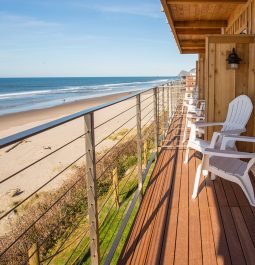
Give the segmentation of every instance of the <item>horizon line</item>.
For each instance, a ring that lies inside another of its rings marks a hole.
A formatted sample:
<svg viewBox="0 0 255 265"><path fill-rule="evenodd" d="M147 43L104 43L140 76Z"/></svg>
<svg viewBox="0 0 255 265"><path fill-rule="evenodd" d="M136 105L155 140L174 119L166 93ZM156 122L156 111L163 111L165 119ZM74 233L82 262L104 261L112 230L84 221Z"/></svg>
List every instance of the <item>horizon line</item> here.
<svg viewBox="0 0 255 265"><path fill-rule="evenodd" d="M0 75L0 79L15 78L110 78L127 77L153 77L157 78L166 77L178 77L178 75L126 75L110 76L105 76L101 75L103 76L11 76L1 77Z"/></svg>

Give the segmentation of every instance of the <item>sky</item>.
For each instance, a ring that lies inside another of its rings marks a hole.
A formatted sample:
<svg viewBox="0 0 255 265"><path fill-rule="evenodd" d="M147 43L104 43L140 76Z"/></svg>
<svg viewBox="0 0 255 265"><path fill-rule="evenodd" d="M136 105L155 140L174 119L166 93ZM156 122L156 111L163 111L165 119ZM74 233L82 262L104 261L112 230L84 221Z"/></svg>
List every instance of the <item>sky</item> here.
<svg viewBox="0 0 255 265"><path fill-rule="evenodd" d="M161 10L160 0L55 0L0 0L0 77L4 77L79 76L167 76L176 75L182 70L189 70L195 67L196 55L180 55L164 13Z"/></svg>

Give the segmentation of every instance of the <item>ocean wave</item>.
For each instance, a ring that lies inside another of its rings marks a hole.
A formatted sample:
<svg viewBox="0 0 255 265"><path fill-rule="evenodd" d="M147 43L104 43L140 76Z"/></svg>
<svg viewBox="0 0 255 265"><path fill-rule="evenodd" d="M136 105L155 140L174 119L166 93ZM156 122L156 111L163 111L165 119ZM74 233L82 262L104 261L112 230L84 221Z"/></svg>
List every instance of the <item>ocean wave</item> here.
<svg viewBox="0 0 255 265"><path fill-rule="evenodd" d="M102 85L105 87L114 87L125 86L134 85L149 84L155 84L167 82L170 79L162 79L160 80L145 81L129 82L118 83L112 84L108 84Z"/></svg>
<svg viewBox="0 0 255 265"><path fill-rule="evenodd" d="M31 91L16 92L10 93L6 93L0 94L0 100L3 99L18 98L22 98L39 95L56 94L78 93L84 92L89 93L89 92L93 92L93 93L97 91L99 92L106 91L110 91L114 89L110 88L98 88L92 89L86 86L76 86L78 87L73 87L58 89L45 90Z"/></svg>
<svg viewBox="0 0 255 265"><path fill-rule="evenodd" d="M94 85L78 86L67 86L60 88L42 90L28 91L17 92L9 93L4 93L0 94L0 100L4 100L14 98L22 98L31 97L39 95L58 94L79 93L90 93L94 94L102 92L113 91L115 90L117 92L132 91L138 89L140 89L139 85L154 84L158 84L163 83L168 81L170 79L159 79L161 80L157 80L134 82L127 82L111 84ZM122 90L116 90L121 87L125 88Z"/></svg>
<svg viewBox="0 0 255 265"><path fill-rule="evenodd" d="M40 90L36 91L25 91L21 92L7 93L0 94L0 99L5 99L15 97L26 96L40 94L50 94L52 90Z"/></svg>

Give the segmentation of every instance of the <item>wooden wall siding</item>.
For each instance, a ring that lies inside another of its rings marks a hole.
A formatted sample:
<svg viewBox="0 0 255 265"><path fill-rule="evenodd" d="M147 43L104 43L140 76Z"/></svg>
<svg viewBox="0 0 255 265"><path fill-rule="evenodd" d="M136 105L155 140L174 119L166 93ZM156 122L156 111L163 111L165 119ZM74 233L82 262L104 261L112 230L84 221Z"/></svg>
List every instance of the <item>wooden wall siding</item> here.
<svg viewBox="0 0 255 265"><path fill-rule="evenodd" d="M249 59L248 78L248 94L252 101L254 105L254 109L255 107L255 44L250 44L249 47ZM251 121L253 121L248 124L248 133L250 133L250 135L255 136L255 112L254 110L251 117ZM255 151L255 144L252 144L248 150L251 151Z"/></svg>
<svg viewBox="0 0 255 265"><path fill-rule="evenodd" d="M255 0L249 0L246 5L241 6L235 10L229 19L229 25L224 33L229 34L239 34L245 30L248 31L245 33L250 34L255 34Z"/></svg>
<svg viewBox="0 0 255 265"><path fill-rule="evenodd" d="M208 37L206 41L206 48L205 91L205 98L207 102L207 121L224 121L227 113L229 102L239 95L244 94L248 95L251 98L255 106L255 64L254 60L255 52L255 38L250 36L240 35L230 36L226 35L222 35L217 37ZM242 61L237 70L230 70L227 65L226 58L233 48L236 48L238 54L242 60ZM247 127L247 135L255 135L255 125L254 114ZM220 128L210 128L207 132L207 137L210 138L214 130L218 130ZM240 144L241 149L251 151L250 145L245 146Z"/></svg>
<svg viewBox="0 0 255 265"><path fill-rule="evenodd" d="M199 67L198 66L199 62L197 59L196 64L196 86L198 86L199 74Z"/></svg>
<svg viewBox="0 0 255 265"><path fill-rule="evenodd" d="M205 54L199 54L198 65L198 82L199 94L199 98L201 99L205 99L205 93L204 95L205 89Z"/></svg>

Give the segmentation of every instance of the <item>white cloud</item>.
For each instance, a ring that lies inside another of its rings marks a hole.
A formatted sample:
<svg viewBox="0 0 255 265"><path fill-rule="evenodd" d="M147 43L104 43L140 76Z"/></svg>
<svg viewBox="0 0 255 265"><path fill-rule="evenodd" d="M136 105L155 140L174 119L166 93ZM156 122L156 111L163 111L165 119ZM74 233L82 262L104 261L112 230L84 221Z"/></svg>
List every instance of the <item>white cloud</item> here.
<svg viewBox="0 0 255 265"><path fill-rule="evenodd" d="M93 5L79 4L79 6L82 6L88 9L92 9L103 13L109 13L122 14L140 16L144 16L156 18L160 17L160 5L145 4L139 5L131 5L133 6L127 5L107 5L103 4L99 5Z"/></svg>
<svg viewBox="0 0 255 265"><path fill-rule="evenodd" d="M0 12L0 25L4 26L5 27L11 27L34 28L43 28L54 27L59 26L59 24L54 22L50 22L38 19L33 17L25 16L18 15L5 12Z"/></svg>

